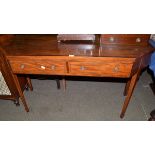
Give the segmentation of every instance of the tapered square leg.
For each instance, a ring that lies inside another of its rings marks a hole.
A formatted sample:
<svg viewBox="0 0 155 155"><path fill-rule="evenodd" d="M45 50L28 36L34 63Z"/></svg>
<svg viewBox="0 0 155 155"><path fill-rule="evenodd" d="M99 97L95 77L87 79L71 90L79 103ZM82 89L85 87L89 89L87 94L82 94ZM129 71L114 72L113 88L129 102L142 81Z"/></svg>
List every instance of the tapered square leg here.
<svg viewBox="0 0 155 155"><path fill-rule="evenodd" d="M128 84L128 88L127 95L125 99L124 103L120 116L120 118L123 118L125 114L127 108L131 97L136 84L137 80L139 76L139 75L138 71L136 74L132 76L131 80Z"/></svg>
<svg viewBox="0 0 155 155"><path fill-rule="evenodd" d="M128 80L125 87L124 91L123 95L124 94L125 97L128 93L129 88L131 80L132 79L128 79Z"/></svg>
<svg viewBox="0 0 155 155"><path fill-rule="evenodd" d="M64 76L62 79L62 83L64 91L66 91L66 80Z"/></svg>
<svg viewBox="0 0 155 155"><path fill-rule="evenodd" d="M60 80L58 79L56 79L57 87L57 89L60 89Z"/></svg>
<svg viewBox="0 0 155 155"><path fill-rule="evenodd" d="M33 85L32 87L31 79L28 77L26 78L28 86L29 87L32 92L33 90Z"/></svg>

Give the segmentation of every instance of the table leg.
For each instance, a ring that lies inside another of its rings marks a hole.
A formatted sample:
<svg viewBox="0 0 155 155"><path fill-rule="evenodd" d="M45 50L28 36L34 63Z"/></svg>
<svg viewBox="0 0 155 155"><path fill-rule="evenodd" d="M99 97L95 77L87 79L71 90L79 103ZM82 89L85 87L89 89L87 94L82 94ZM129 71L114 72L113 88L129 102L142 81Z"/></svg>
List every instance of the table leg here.
<svg viewBox="0 0 155 155"><path fill-rule="evenodd" d="M129 88L131 80L132 79L128 79L127 83L126 84L124 92L124 96L126 96L128 93Z"/></svg>
<svg viewBox="0 0 155 155"><path fill-rule="evenodd" d="M150 86L155 96L155 81L154 83L150 83Z"/></svg>
<svg viewBox="0 0 155 155"><path fill-rule="evenodd" d="M15 74L14 73L13 77L17 88L20 96L20 98L25 108L26 112L29 112L29 109L26 102L24 95L19 82L18 79L17 75Z"/></svg>
<svg viewBox="0 0 155 155"><path fill-rule="evenodd" d="M120 118L123 118L125 114L127 108L131 97L136 84L137 80L139 76L139 75L138 71L136 74L132 76L130 83L128 87L128 90L127 95L125 99L124 105L123 106L122 111L120 115Z"/></svg>
<svg viewBox="0 0 155 155"><path fill-rule="evenodd" d="M62 79L62 82L64 91L66 91L66 80L64 76Z"/></svg>
<svg viewBox="0 0 155 155"><path fill-rule="evenodd" d="M151 118L150 116L149 121L155 121L155 110L153 110L150 114Z"/></svg>
<svg viewBox="0 0 155 155"><path fill-rule="evenodd" d="M57 89L60 89L60 81L57 77L56 81L57 85Z"/></svg>
<svg viewBox="0 0 155 155"><path fill-rule="evenodd" d="M33 91L33 87L31 81L32 80L28 77L26 77L27 82L28 86L29 87L31 91Z"/></svg>

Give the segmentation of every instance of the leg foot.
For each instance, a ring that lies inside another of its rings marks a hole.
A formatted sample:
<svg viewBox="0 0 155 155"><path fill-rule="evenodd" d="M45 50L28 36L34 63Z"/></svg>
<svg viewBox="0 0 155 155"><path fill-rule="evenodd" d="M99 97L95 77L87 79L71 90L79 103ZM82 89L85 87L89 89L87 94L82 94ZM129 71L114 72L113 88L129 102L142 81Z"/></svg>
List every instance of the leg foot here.
<svg viewBox="0 0 155 155"><path fill-rule="evenodd" d="M124 118L124 114L121 114L120 117L122 120Z"/></svg>
<svg viewBox="0 0 155 155"><path fill-rule="evenodd" d="M14 102L14 103L16 106L20 106L19 101L19 99L16 99Z"/></svg>
<svg viewBox="0 0 155 155"><path fill-rule="evenodd" d="M150 116L149 121L155 121L155 110L153 110L150 114L151 118Z"/></svg>

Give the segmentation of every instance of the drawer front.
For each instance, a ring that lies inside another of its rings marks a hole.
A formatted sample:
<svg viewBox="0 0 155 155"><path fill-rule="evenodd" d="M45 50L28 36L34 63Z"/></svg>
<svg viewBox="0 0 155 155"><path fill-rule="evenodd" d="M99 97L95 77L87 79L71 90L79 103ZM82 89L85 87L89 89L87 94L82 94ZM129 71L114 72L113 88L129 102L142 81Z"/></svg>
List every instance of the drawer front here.
<svg viewBox="0 0 155 155"><path fill-rule="evenodd" d="M23 74L49 74L49 75L51 74L56 75L54 74L58 75L65 74L65 62L53 61L47 61L49 60L43 61L26 61L26 59L23 63L23 61L10 61L11 66L14 73Z"/></svg>
<svg viewBox="0 0 155 155"><path fill-rule="evenodd" d="M83 76L81 75L88 76L93 76L110 77L130 77L131 69L132 69L132 65L133 63L122 61L115 61L110 60L110 61L105 59L104 61L99 61L75 62L70 62L69 65L69 70L71 75L76 75Z"/></svg>
<svg viewBox="0 0 155 155"><path fill-rule="evenodd" d="M101 37L101 43L104 44L119 44L134 45L140 45L144 46L148 45L148 40L149 42L150 35L146 34L147 35L143 34L142 35L140 34L104 34L106 35L102 34Z"/></svg>

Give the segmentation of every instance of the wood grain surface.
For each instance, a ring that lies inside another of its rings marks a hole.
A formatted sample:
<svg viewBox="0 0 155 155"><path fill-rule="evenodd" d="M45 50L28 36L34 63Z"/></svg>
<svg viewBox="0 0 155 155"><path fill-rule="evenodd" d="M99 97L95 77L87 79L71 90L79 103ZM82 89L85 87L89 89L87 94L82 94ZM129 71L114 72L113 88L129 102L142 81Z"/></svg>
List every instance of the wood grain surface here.
<svg viewBox="0 0 155 155"><path fill-rule="evenodd" d="M18 88L18 92L20 95L24 105L26 111L29 111L28 107L20 86L17 74L39 74L58 75L62 75L64 80L64 76L83 76L104 77L108 77L127 78L128 80L125 88L124 95L126 95L125 101L121 112L120 117L123 118L127 109L129 102L136 84L139 78L141 71L148 66L150 59L151 55L154 50L148 43L150 35L146 34L101 34L101 38L97 42L89 43L83 42L79 40L75 43L59 43L57 39L57 35L16 35L10 45L4 47L5 51L5 55L10 66L13 72L15 82Z"/></svg>

